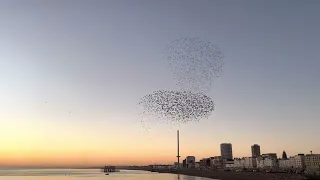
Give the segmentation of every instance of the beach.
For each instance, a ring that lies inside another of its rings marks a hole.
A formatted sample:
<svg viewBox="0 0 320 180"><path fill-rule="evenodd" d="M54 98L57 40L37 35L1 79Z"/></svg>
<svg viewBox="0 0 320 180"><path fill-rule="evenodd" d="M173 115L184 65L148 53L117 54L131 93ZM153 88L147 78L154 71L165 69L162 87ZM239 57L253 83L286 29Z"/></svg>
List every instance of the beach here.
<svg viewBox="0 0 320 180"><path fill-rule="evenodd" d="M204 177L213 179L230 180L257 180L257 179L261 180L265 180L286 179L290 179L301 180L303 179L300 175L296 174L275 173L252 172L234 172L216 171L212 172L193 169L181 169L175 172L170 172L170 173L186 175L191 176Z"/></svg>
<svg viewBox="0 0 320 180"><path fill-rule="evenodd" d="M160 173L165 173L178 174L190 176L203 177L212 179L229 180L258 180L256 179L263 180L268 180L287 179L302 180L303 178L298 174L278 173L274 173L254 172L241 172L221 171L206 171L194 169L182 169L182 168L176 171L172 171L164 170L160 171ZM150 170L146 167L139 167L134 168L130 167L125 169L138 170L142 170L146 171Z"/></svg>

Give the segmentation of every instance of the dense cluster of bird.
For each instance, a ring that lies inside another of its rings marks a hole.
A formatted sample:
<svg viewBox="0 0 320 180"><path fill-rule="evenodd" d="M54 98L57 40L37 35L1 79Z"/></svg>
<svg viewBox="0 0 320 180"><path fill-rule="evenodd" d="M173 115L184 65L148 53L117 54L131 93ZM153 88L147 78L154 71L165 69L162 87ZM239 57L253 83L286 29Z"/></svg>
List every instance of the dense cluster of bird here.
<svg viewBox="0 0 320 180"><path fill-rule="evenodd" d="M186 123L190 121L198 121L204 118L208 118L214 109L214 104L211 98L201 93L194 93L190 91L171 91L159 90L161 91L156 91L151 94L144 96L139 104L142 106L144 115L150 115L156 117L162 121L166 121L169 123L176 123L180 124L182 123Z"/></svg>
<svg viewBox="0 0 320 180"><path fill-rule="evenodd" d="M171 69L177 81L177 85L183 90L207 92L211 89L211 86L214 79L220 76L222 69L223 64L224 66L223 56L219 48L215 45L209 42L201 40L200 38L195 37L191 38L182 38L174 40L171 44L168 45L164 52L164 60L168 62Z"/></svg>
<svg viewBox="0 0 320 180"><path fill-rule="evenodd" d="M209 117L214 109L214 104L211 98L204 94L211 89L212 81L220 75L223 64L223 57L221 52L218 47L208 42L204 41L199 38L182 38L173 41L165 50L164 58L169 64L180 89L179 91L173 91L159 90L147 95L142 98L139 104L142 108L142 115L145 117L154 117L162 122L165 122L178 125L192 121L198 121Z"/></svg>

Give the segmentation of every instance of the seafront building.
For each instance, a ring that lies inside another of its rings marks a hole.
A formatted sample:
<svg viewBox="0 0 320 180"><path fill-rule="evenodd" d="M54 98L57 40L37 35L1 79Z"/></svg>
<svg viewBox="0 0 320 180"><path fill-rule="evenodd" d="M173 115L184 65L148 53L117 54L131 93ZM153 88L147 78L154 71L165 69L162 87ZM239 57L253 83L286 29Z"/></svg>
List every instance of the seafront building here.
<svg viewBox="0 0 320 180"><path fill-rule="evenodd" d="M306 154L305 159L305 164L307 168L320 168L320 154Z"/></svg>
<svg viewBox="0 0 320 180"><path fill-rule="evenodd" d="M195 156L187 156L185 160L183 160L183 167L186 168L195 168L196 167L196 163Z"/></svg>
<svg viewBox="0 0 320 180"><path fill-rule="evenodd" d="M265 153L260 156L260 146L256 144L251 146L252 157L236 158L232 159L233 156L232 151L232 147L231 143L222 143L220 146L221 156L216 156L208 158L204 158L197 162L195 156L188 156L184 159L182 164L180 164L180 167L189 168L205 168L203 169L212 168L216 169L231 168L246 168L250 169L259 168L268 168L295 169L316 168L320 168L320 154L312 154L312 150L310 154L298 154L294 156L288 157L284 150L282 154L282 158L277 159L277 153ZM174 167L178 167L178 162L174 162Z"/></svg>
<svg viewBox="0 0 320 180"><path fill-rule="evenodd" d="M286 169L289 168L304 168L305 166L305 159L303 154L298 154L300 155L297 155L289 157L289 159L281 159L277 160L279 161L279 167L282 168Z"/></svg>
<svg viewBox="0 0 320 180"><path fill-rule="evenodd" d="M257 168L257 164L256 157L248 157L246 158L245 159L245 167L248 168Z"/></svg>
<svg viewBox="0 0 320 180"><path fill-rule="evenodd" d="M274 168L278 167L277 159L271 156L266 156L268 157L258 157L256 160L258 169L259 168Z"/></svg>
<svg viewBox="0 0 320 180"><path fill-rule="evenodd" d="M225 160L226 162L226 159L223 159L222 156L213 156L215 157L211 157L212 163L213 166L218 167L222 167L224 163Z"/></svg>
<svg viewBox="0 0 320 180"><path fill-rule="evenodd" d="M220 147L221 155L222 159L228 160L232 160L233 158L232 148L232 144L230 143L222 143L221 145L220 143Z"/></svg>
<svg viewBox="0 0 320 180"><path fill-rule="evenodd" d="M244 158L235 158L234 161L234 168L244 168L245 166Z"/></svg>
<svg viewBox="0 0 320 180"><path fill-rule="evenodd" d="M305 161L305 155L303 154L297 154L299 155L295 155L294 158L294 167L297 168L304 168L306 166Z"/></svg>
<svg viewBox="0 0 320 180"><path fill-rule="evenodd" d="M279 168L288 169L289 168L293 168L294 167L294 163L293 165L292 160L288 159L279 159L278 161L279 165Z"/></svg>
<svg viewBox="0 0 320 180"><path fill-rule="evenodd" d="M255 144L251 146L252 157L257 157L261 156L260 147L258 144Z"/></svg>
<svg viewBox="0 0 320 180"><path fill-rule="evenodd" d="M234 165L232 165L236 168L257 168L257 161L255 157L245 157L243 158L235 158L234 161Z"/></svg>
<svg viewBox="0 0 320 180"><path fill-rule="evenodd" d="M212 166L212 162L211 158L204 158L200 160L200 166L204 166L211 167Z"/></svg>

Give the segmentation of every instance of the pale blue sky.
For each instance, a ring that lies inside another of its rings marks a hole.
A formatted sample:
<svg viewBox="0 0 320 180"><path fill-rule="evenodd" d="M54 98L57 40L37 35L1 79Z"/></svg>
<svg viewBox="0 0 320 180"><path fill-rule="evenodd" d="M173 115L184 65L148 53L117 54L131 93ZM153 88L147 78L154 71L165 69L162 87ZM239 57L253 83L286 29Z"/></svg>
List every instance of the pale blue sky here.
<svg viewBox="0 0 320 180"><path fill-rule="evenodd" d="M215 83L210 95L216 103L216 109L210 119L197 123L186 124L181 127L181 138L190 139L196 147L204 147L205 151L187 144L182 154L193 153L200 156L218 155L220 142L233 142L235 156L243 156L250 155L250 145L256 143L260 144L263 152L280 152L284 149L291 155L301 152L307 153L311 150L320 154L320 145L315 143L319 128L320 72L320 34L320 1L314 0L303 1L293 0L228 0L174 1L170 0L132 1L126 0L102 1L39 1L10 1L0 0L0 113L1 123L5 125L9 117L43 130L37 135L46 137L64 127L66 131L76 127L88 139L111 134L125 134L122 139L136 137L142 145L150 142L141 131L137 109L137 103L141 97L155 90L176 88L171 72L161 58L164 47L176 38L196 36L218 45L225 56L225 64L222 75ZM169 134L167 125L153 126L154 137L158 136L175 141L174 133ZM63 140L63 135L54 137ZM158 144L155 137L153 144ZM17 133L10 130L6 133Z"/></svg>

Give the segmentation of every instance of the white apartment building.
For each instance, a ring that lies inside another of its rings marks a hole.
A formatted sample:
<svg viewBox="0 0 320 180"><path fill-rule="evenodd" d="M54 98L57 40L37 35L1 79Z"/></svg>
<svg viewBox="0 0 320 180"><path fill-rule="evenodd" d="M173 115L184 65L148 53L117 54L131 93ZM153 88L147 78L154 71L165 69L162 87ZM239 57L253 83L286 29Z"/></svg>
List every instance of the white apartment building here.
<svg viewBox="0 0 320 180"><path fill-rule="evenodd" d="M292 160L288 159L280 159L279 161L278 159L279 167L282 168L290 168L294 167L294 162L293 164Z"/></svg>
<svg viewBox="0 0 320 180"><path fill-rule="evenodd" d="M257 168L257 162L255 157L247 157L243 160L245 160L244 164L245 162L245 167L248 168Z"/></svg>
<svg viewBox="0 0 320 180"><path fill-rule="evenodd" d="M234 167L237 168L245 168L245 162L244 158L239 159L241 158L238 158L234 159Z"/></svg>
<svg viewBox="0 0 320 180"><path fill-rule="evenodd" d="M278 167L277 159L276 159L272 157L268 157L264 158L261 157L256 159L258 169L259 168L268 168L266 167L271 168Z"/></svg>
<svg viewBox="0 0 320 180"><path fill-rule="evenodd" d="M320 168L320 154L307 154L305 157L305 164L307 168Z"/></svg>
<svg viewBox="0 0 320 180"><path fill-rule="evenodd" d="M220 156L214 156L216 157L211 157L212 163L213 166L220 167L223 165L223 158Z"/></svg>
<svg viewBox="0 0 320 180"><path fill-rule="evenodd" d="M299 154L297 155L296 155L293 157L294 161L293 160L294 164L294 167L297 168L302 168L306 166L305 161L305 155L303 154Z"/></svg>
<svg viewBox="0 0 320 180"><path fill-rule="evenodd" d="M268 167L277 167L278 166L277 159L271 158L266 158L265 161L265 166Z"/></svg>
<svg viewBox="0 0 320 180"><path fill-rule="evenodd" d="M238 159L234 159L234 167L237 168L256 168L257 166L257 161L255 157L246 157L244 158Z"/></svg>
<svg viewBox="0 0 320 180"><path fill-rule="evenodd" d="M290 159L289 160L292 167L295 168L296 167L295 162L295 157L293 156L288 158Z"/></svg>

